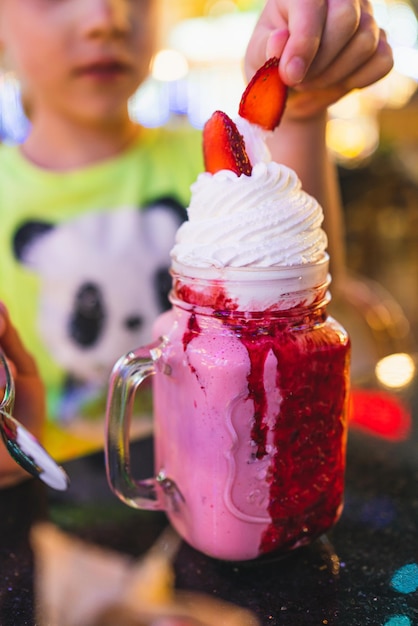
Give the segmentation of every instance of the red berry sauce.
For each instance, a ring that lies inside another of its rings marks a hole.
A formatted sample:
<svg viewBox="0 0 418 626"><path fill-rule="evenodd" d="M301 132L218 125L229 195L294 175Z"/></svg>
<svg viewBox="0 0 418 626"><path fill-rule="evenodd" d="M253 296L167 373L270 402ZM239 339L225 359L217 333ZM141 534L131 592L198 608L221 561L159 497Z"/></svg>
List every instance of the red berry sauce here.
<svg viewBox="0 0 418 626"><path fill-rule="evenodd" d="M344 485L346 426L345 417L348 380L349 340L338 324L327 320L324 308L317 308L309 313L307 308L279 313L269 312L248 316L224 306L215 313L236 335L248 351L251 369L247 378L248 396L254 403L254 419L251 431L251 440L255 443L256 457L261 460L267 453L267 433L273 427L266 422L268 400L264 384L264 367L268 354L272 351L277 360L276 381L281 397L279 411L275 417L272 460L267 478L269 485L269 500L268 511L272 521L262 536L260 554L278 550L285 550L307 543L331 527L341 513ZM185 351L188 344L200 331L193 312L182 341ZM209 305L209 296L190 291L186 298L191 304ZM214 303L231 304L220 289L218 294L211 294L210 305Z"/></svg>

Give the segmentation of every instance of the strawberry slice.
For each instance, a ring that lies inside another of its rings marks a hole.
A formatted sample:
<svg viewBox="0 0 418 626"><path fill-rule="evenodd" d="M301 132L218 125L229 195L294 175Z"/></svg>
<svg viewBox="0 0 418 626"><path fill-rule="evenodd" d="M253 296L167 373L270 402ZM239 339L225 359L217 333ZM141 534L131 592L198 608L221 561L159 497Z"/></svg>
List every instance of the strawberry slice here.
<svg viewBox="0 0 418 626"><path fill-rule="evenodd" d="M277 127L280 121L285 107L288 87L283 83L278 71L279 60L276 56L266 62L254 75L248 84L242 96L239 107L239 115L252 123L260 126L266 130L272 130Z"/></svg>
<svg viewBox="0 0 418 626"><path fill-rule="evenodd" d="M213 174L223 169L231 170L239 176L243 174L251 176L252 166L246 152L244 140L237 127L227 114L221 111L215 111L211 117L206 123L203 130L203 152L205 167L206 171Z"/></svg>

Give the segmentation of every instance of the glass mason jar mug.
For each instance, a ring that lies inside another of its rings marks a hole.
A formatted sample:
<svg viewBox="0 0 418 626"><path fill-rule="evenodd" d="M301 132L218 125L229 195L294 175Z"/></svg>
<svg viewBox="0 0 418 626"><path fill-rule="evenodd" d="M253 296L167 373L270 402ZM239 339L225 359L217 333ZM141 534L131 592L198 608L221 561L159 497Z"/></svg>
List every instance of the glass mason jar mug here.
<svg viewBox="0 0 418 626"><path fill-rule="evenodd" d="M208 270L173 266L172 309L159 317L154 325L156 342L127 354L116 363L110 382L107 415L106 465L110 486L125 503L138 508L163 509L181 536L197 549L213 557L228 560L248 560L278 550L283 552L308 543L331 527L340 515L343 501L350 343L345 330L327 314L329 277L327 256L317 264L286 268ZM148 375L153 375L155 478L137 482L131 474L129 459L129 424L135 390Z"/></svg>

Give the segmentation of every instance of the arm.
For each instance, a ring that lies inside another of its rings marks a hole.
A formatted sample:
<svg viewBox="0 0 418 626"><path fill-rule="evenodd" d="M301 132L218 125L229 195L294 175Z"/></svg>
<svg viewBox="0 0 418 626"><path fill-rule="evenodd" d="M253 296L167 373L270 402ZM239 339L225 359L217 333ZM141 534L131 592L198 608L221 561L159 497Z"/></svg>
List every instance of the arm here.
<svg viewBox="0 0 418 626"><path fill-rule="evenodd" d="M271 142L271 148L273 159L280 163L286 164L297 172L302 181L304 189L319 201L324 211L324 228L328 236L328 251L331 261L331 269L334 282L338 282L345 269L345 256L342 207L336 168L327 153L325 134L327 117L325 111L314 118L303 119L294 121L289 120L279 126Z"/></svg>
<svg viewBox="0 0 418 626"><path fill-rule="evenodd" d="M304 189L316 197L324 209L324 226L329 238L329 249L334 277L343 272L345 267L341 203L336 170L327 153L325 133L328 107L353 89L370 85L388 73L393 65L392 54L384 33L376 26L369 0L267 0L248 45L245 60L246 73L248 77L271 56L280 56L279 70L284 81L290 88L287 105L281 122L271 138L270 145L273 159L294 169L301 179Z"/></svg>

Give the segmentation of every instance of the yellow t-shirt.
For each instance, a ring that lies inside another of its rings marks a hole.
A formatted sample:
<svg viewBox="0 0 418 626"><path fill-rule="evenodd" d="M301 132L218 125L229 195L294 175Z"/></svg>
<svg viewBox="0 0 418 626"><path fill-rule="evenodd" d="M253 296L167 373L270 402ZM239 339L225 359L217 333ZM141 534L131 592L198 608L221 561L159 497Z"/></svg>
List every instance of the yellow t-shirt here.
<svg viewBox="0 0 418 626"><path fill-rule="evenodd" d="M163 308L169 280L167 273L169 254L182 211L188 204L191 184L202 169L200 133L191 129L145 129L134 145L116 157L82 169L65 173L46 171L28 162L16 146L0 146L0 299L5 302L26 345L36 358L48 392L50 418L71 417L72 411L78 412L80 400L85 393L106 387L110 370L116 359L130 349L149 342L152 322Z"/></svg>

